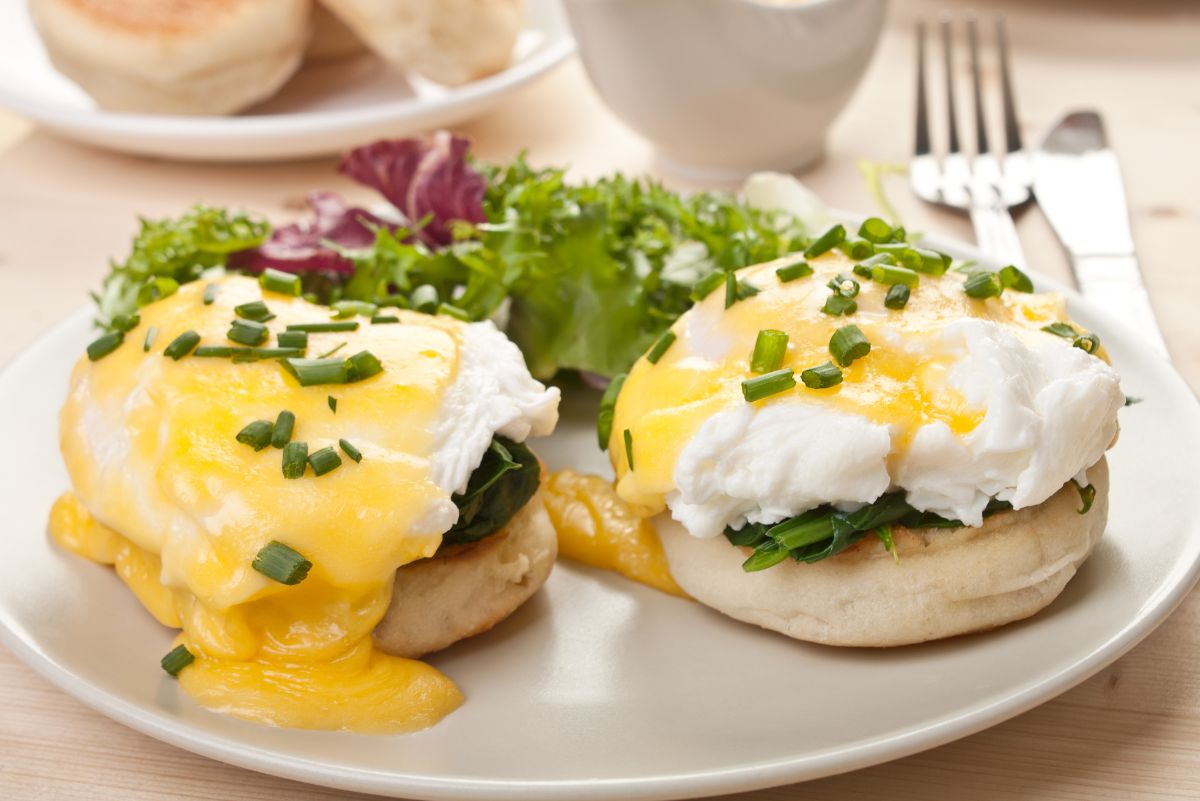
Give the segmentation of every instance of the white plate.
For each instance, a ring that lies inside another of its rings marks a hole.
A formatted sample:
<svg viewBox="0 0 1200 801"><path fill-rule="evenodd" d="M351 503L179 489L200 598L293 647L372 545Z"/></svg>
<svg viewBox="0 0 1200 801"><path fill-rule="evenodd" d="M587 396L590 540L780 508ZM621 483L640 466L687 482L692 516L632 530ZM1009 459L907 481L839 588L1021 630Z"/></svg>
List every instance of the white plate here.
<svg viewBox="0 0 1200 801"><path fill-rule="evenodd" d="M561 562L542 593L497 628L430 660L460 684L469 700L439 725L415 735L379 737L264 728L199 709L158 667L173 635L143 612L113 572L52 548L44 532L47 510L68 483L56 447L56 417L71 366L92 336L86 310L60 325L0 374L0 439L6 451L0 500L6 521L0 543L0 639L24 661L69 693L122 723L177 746L248 768L333 787L424 799L657 799L750 790L851 770L919 751L980 730L1041 703L1092 675L1147 635L1184 597L1200 570L1200 524L1192 505L1200 465L1200 406L1178 375L1120 323L1112 323L1072 294L1073 312L1082 324L1100 331L1129 392L1146 400L1122 412L1122 436L1111 454L1111 521L1098 550L1052 606L1032 619L988 634L890 650L838 649L797 643L602 572ZM605 470L588 415L593 399L571 398L558 434L537 448L552 465Z"/></svg>
<svg viewBox="0 0 1200 801"><path fill-rule="evenodd" d="M551 68L574 52L574 43L557 0L527 0L528 24L518 41L512 66L502 72L461 87L449 88L406 75L369 56L331 64L304 66L276 96L241 115L230 117L177 117L100 111L86 94L52 67L29 18L24 0L4 0L0 10L0 103L62 136L109 149L146 155L195 160L278 160L335 153L377 138L403 136L461 122L485 111L518 88Z"/></svg>

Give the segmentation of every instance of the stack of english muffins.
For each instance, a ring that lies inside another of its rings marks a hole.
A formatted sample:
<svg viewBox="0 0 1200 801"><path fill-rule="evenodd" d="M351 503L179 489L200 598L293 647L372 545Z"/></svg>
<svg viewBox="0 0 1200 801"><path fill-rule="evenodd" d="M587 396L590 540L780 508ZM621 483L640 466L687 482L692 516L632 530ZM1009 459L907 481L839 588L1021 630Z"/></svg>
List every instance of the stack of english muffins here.
<svg viewBox="0 0 1200 801"><path fill-rule="evenodd" d="M443 84L460 85L504 69L510 61L513 46L524 22L522 0L28 0L31 15L54 65L106 109L133 113L190 115L233 114L275 94L307 61L325 61L356 55L367 50L404 69Z"/></svg>

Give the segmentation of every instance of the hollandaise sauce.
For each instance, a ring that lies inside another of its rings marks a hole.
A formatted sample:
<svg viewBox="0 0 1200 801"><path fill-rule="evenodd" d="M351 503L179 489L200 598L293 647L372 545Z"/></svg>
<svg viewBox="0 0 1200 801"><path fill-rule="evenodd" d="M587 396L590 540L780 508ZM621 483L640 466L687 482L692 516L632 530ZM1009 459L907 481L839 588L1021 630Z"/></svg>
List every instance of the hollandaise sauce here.
<svg viewBox="0 0 1200 801"><path fill-rule="evenodd" d="M558 535L559 553L568 558L595 567L614 571L626 577L670 594L686 597L669 572L665 555L652 524L618 498L610 482L599 476L579 474L569 469L552 474L543 489L543 500Z"/></svg>
<svg viewBox="0 0 1200 801"><path fill-rule="evenodd" d="M181 688L204 706L256 722L281 726L367 732L405 732L429 726L459 706L463 696L451 680L427 664L382 653L372 643L372 631L388 610L397 567L434 554L457 512L432 475L435 421L458 366L461 322L400 311L401 325L372 325L366 318L328 327L330 311L242 278L223 278L209 288L199 281L143 309L121 341L78 362L61 416L61 447L74 487L54 505L48 529L58 545L85 558L111 565L156 621L181 631L176 642L195 658L176 672ZM317 364L327 375L285 370L276 359L232 358L228 348L277 346L271 340L290 328L307 333L305 358L341 351ZM276 574L259 559L270 545L305 562L305 570ZM227 336L243 315L260 317L237 327L237 338ZM188 344L163 353L189 331ZM362 372L355 373L353 357L363 353Z"/></svg>

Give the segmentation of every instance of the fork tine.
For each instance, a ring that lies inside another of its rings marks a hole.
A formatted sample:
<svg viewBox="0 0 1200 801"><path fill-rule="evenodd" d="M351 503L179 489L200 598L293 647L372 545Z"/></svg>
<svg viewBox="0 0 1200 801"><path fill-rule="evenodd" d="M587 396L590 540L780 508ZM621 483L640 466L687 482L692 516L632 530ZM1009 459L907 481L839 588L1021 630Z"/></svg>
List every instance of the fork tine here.
<svg viewBox="0 0 1200 801"><path fill-rule="evenodd" d="M996 32L1001 72L1003 111L1005 135L1006 151L1012 153L1020 151L1023 147L1017 118L1010 67L1007 35L1004 14L999 14L996 18Z"/></svg>
<svg viewBox="0 0 1200 801"><path fill-rule="evenodd" d="M957 125L957 117L954 84L954 76L952 49L952 21L950 17L944 15L940 21L941 33L943 48L948 120L948 154L956 154L960 152L960 146Z"/></svg>
<svg viewBox="0 0 1200 801"><path fill-rule="evenodd" d="M974 111L974 117L976 132L976 156L983 155L989 153L988 139L983 104L979 55L977 18L972 14L966 20L972 80Z"/></svg>
<svg viewBox="0 0 1200 801"><path fill-rule="evenodd" d="M924 21L918 21L916 30L917 46L916 127L914 145L914 155L927 155L931 153L931 146L929 133L926 85L926 34Z"/></svg>

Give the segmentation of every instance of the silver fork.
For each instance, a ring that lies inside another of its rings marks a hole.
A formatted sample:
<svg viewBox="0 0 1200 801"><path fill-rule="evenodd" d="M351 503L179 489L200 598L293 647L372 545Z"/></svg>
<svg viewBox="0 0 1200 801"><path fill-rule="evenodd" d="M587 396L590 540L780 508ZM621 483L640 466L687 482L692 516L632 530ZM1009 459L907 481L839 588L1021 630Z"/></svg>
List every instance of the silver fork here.
<svg viewBox="0 0 1200 801"><path fill-rule="evenodd" d="M914 153L909 166L910 185L915 194L924 201L969 213L980 248L988 255L1004 263L1024 266L1024 259L1010 210L1031 200L1032 174L1028 157L1023 148L1015 109L1004 16L996 17L996 36L999 55L1005 139L1004 151L996 155L989 146L980 70L978 24L973 14L966 21L971 70L975 135L975 147L970 157L963 151L959 137L955 98L953 59L953 26L951 18L944 16L940 21L947 101L947 146L945 155L940 158L933 152L929 132L929 117L926 84L926 33L924 21L917 24L917 60L916 125Z"/></svg>

